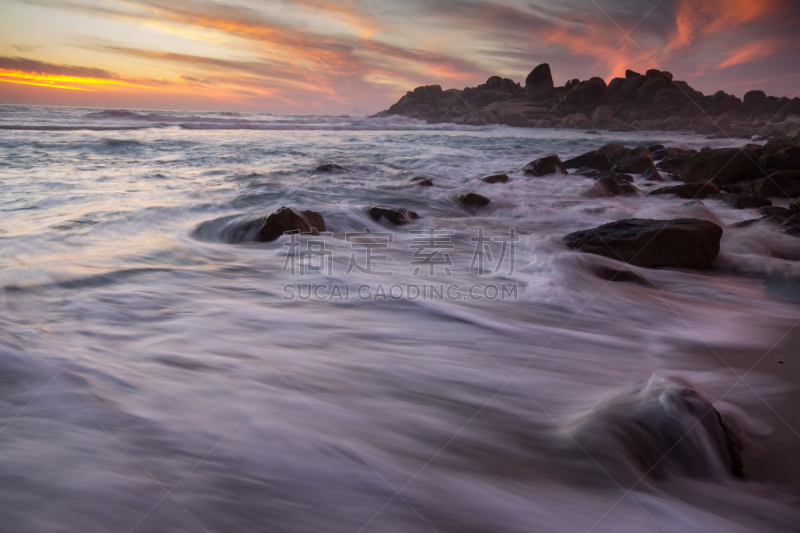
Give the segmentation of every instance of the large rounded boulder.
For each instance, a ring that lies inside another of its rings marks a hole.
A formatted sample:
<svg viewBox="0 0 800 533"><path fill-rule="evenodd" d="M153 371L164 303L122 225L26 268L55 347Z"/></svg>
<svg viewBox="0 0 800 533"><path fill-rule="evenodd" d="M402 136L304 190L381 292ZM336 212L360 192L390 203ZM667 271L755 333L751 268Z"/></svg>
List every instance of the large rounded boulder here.
<svg viewBox="0 0 800 533"><path fill-rule="evenodd" d="M707 267L718 255L723 231L721 227L709 221L689 218L669 220L635 219L622 220L603 225L598 228L571 233L563 239L570 248L619 260L637 266L649 268L665 267L699 269Z"/></svg>

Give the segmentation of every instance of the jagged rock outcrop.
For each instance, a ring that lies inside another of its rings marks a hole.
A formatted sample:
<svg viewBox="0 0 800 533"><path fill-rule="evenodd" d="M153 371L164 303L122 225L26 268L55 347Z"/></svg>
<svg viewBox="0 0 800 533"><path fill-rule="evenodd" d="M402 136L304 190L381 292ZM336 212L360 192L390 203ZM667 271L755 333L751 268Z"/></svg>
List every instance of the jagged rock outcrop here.
<svg viewBox="0 0 800 533"><path fill-rule="evenodd" d="M510 178L507 174L495 174L481 178L481 182L482 181L489 184L506 183L508 182Z"/></svg>

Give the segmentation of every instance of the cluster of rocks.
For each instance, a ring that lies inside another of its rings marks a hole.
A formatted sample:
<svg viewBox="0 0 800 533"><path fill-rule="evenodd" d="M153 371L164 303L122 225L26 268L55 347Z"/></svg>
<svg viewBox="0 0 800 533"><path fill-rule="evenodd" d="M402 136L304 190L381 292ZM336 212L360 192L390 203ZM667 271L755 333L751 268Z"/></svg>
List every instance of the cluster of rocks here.
<svg viewBox="0 0 800 533"><path fill-rule="evenodd" d="M620 143L609 143L600 148L563 161L555 154L534 160L521 170L524 175L536 178L572 173L596 180L593 187L583 192L586 197L640 196L643 192L634 185L633 174L641 175L642 181L651 187L665 178L683 183L650 189L648 196L672 195L691 200L716 199L735 209L757 209L760 217L738 223L733 227L744 227L759 223L777 226L788 235L800 236L800 128L787 134L775 137L763 145L749 144L741 148L705 149L698 151L660 145L629 148ZM642 267L706 268L719 252L722 228L712 222L696 219L657 220L627 219L567 235L564 240L569 247L590 253L598 254ZM326 230L325 220L318 212L283 207L262 218L243 222L232 230L237 235L251 235L256 242L271 242L286 233L318 234ZM375 221L401 226L419 218L418 214L408 209L376 204L367 210ZM457 197L457 202L463 209L474 212L490 205L490 199L473 191ZM603 272L609 280L645 282L630 271ZM508 174L494 174L480 179L487 184L503 184L510 181ZM346 168L327 162L315 170L320 173L348 172ZM411 179L411 183L424 187L436 186L430 178L419 176ZM787 207L773 206L770 198L796 199Z"/></svg>
<svg viewBox="0 0 800 533"><path fill-rule="evenodd" d="M536 67L527 77L524 86L507 78L493 76L477 87L444 90L438 85L423 86L408 92L398 102L376 116L401 115L434 123L443 122L472 125L500 124L517 127L604 129L615 131L658 130L672 131L687 130L724 136L750 137L754 135L771 136L788 133L794 124L786 118L800 114L800 98L791 99L768 96L761 90L750 91L741 99L721 91L709 96L693 89L686 81L674 80L672 73L652 69L643 74L628 70L625 78L614 78L609 84L597 76L588 80L571 79L563 86L555 87L548 63Z"/></svg>

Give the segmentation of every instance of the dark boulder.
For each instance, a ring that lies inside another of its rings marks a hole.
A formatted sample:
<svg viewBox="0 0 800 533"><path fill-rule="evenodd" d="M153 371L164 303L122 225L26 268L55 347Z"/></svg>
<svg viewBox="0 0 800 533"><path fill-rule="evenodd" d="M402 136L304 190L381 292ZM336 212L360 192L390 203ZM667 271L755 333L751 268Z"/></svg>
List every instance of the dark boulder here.
<svg viewBox="0 0 800 533"><path fill-rule="evenodd" d="M508 92L513 93L520 91L520 85L512 80L498 76L491 76L486 82L486 89L491 90Z"/></svg>
<svg viewBox="0 0 800 533"><path fill-rule="evenodd" d="M743 189L742 193L757 196L763 198L795 198L800 196L800 171L779 171L770 174L770 175L753 181L747 184Z"/></svg>
<svg viewBox="0 0 800 533"><path fill-rule="evenodd" d="M793 202L788 208L794 212L796 212L800 213L800 200Z"/></svg>
<svg viewBox="0 0 800 533"><path fill-rule="evenodd" d="M723 148L721 149L707 149L690 156L683 162L680 179L685 182L704 182L712 180L723 185L731 184L756 178L763 173L757 163L758 159L758 153L748 149Z"/></svg>
<svg viewBox="0 0 800 533"><path fill-rule="evenodd" d="M767 98L766 92L759 90L753 90L746 93L743 100L745 105L758 104L763 103Z"/></svg>
<svg viewBox="0 0 800 533"><path fill-rule="evenodd" d="M382 205L369 207L369 213L373 220L378 221L383 218L397 226L404 225L414 220L419 219L419 215L412 211L402 208L398 208Z"/></svg>
<svg viewBox="0 0 800 533"><path fill-rule="evenodd" d="M484 207L490 203L490 200L484 196L474 193L467 193L459 197L458 201L461 205L466 207L477 208Z"/></svg>
<svg viewBox="0 0 800 533"><path fill-rule="evenodd" d="M675 171L681 169L685 161L691 154L687 153L677 153L675 154L667 155L660 160L656 166L658 169L670 171Z"/></svg>
<svg viewBox="0 0 800 533"><path fill-rule="evenodd" d="M641 77L642 75L641 74L636 72L629 69L627 69L625 75L626 79L636 78L637 77Z"/></svg>
<svg viewBox="0 0 800 533"><path fill-rule="evenodd" d="M643 101L651 101L660 90L665 89L669 86L669 81L662 77L647 77L643 82L640 88L636 92L634 96L636 100Z"/></svg>
<svg viewBox="0 0 800 533"><path fill-rule="evenodd" d="M607 171L609 172L605 172L599 173L593 177L596 180L610 176L614 176L621 181L625 181L633 184L634 180L632 175L620 173L616 173L612 171Z"/></svg>
<svg viewBox="0 0 800 533"><path fill-rule="evenodd" d="M604 176L597 179L593 187L586 191L583 195L590 198L596 198L622 196L638 196L638 191L634 185L626 179L624 175L610 173L611 175Z"/></svg>
<svg viewBox="0 0 800 533"><path fill-rule="evenodd" d="M594 178L598 177L600 173L598 170L584 167L582 167L573 173L573 175L578 175L583 176L589 178Z"/></svg>
<svg viewBox="0 0 800 533"><path fill-rule="evenodd" d="M603 128L612 125L614 117L614 113L611 109L607 107L602 105L598 105L593 113L591 118L593 126L596 128Z"/></svg>
<svg viewBox="0 0 800 533"><path fill-rule="evenodd" d="M608 94L614 96L621 94L622 87L626 79L624 78L614 78L608 85Z"/></svg>
<svg viewBox="0 0 800 533"><path fill-rule="evenodd" d="M707 182L705 183L690 183L656 189L649 192L647 196L658 195L673 194L685 199L702 199L712 195L719 195L719 190L713 183Z"/></svg>
<svg viewBox="0 0 800 533"><path fill-rule="evenodd" d="M594 151L594 153L605 155L610 158L618 152L626 150L624 144L620 143L609 143Z"/></svg>
<svg viewBox="0 0 800 533"><path fill-rule="evenodd" d="M611 171L611 165L609 159L606 155L592 151L564 161L563 164L566 169L581 168L588 168L595 169L599 171Z"/></svg>
<svg viewBox="0 0 800 533"><path fill-rule="evenodd" d="M650 268L666 267L699 269L707 267L719 254L722 228L711 222L698 219L653 220L647 219L627 219L609 223L594 229L571 233L564 238L568 247L585 252L604 256L623 261L638 266Z"/></svg>
<svg viewBox="0 0 800 533"><path fill-rule="evenodd" d="M545 63L537 66L526 78L526 94L528 99L533 100L542 100L551 96L554 90L554 86L551 71L549 65Z"/></svg>
<svg viewBox="0 0 800 533"><path fill-rule="evenodd" d="M613 163L612 168L615 172L638 174L645 172L646 170L655 166L649 151L646 146L640 146L628 151L622 152L612 156Z"/></svg>
<svg viewBox="0 0 800 533"><path fill-rule="evenodd" d="M614 282L632 282L649 288L653 288L653 285L643 277L626 268L620 269L616 269L603 265L597 265L592 269L597 277L604 280Z"/></svg>
<svg viewBox="0 0 800 533"><path fill-rule="evenodd" d="M737 195L733 194L726 197L723 202L724 204L737 209L746 209L767 207L772 205L772 202L768 199L755 196Z"/></svg>
<svg viewBox="0 0 800 533"><path fill-rule="evenodd" d="M760 159L760 163L763 168L770 170L800 170L800 146L791 146L763 156Z"/></svg>
<svg viewBox="0 0 800 533"><path fill-rule="evenodd" d="M305 234L315 234L326 231L325 223L323 218L319 213L308 210L300 211L293 208L281 207L264 218L262 223L255 236L255 241L260 242L270 242L277 239L287 232L297 232Z"/></svg>
<svg viewBox="0 0 800 533"><path fill-rule="evenodd" d="M628 78L623 84L621 91L624 98L629 99L633 99L636 95L638 91L642 86L647 78L643 76L639 75L634 77Z"/></svg>
<svg viewBox="0 0 800 533"><path fill-rule="evenodd" d="M660 182L664 181L659 172L655 167L649 167L646 171L642 173L642 178L648 181Z"/></svg>
<svg viewBox="0 0 800 533"><path fill-rule="evenodd" d="M326 163L319 166L315 169L315 172L320 173L329 173L344 172L348 170L343 167L334 163Z"/></svg>
<svg viewBox="0 0 800 533"><path fill-rule="evenodd" d="M607 85L603 79L598 77L594 77L587 81L586 81L581 90L579 98L579 105L595 105L608 95Z"/></svg>
<svg viewBox="0 0 800 533"><path fill-rule="evenodd" d="M567 170L557 154L537 159L525 166L523 170L525 174L527 174L539 177L556 173L567 174Z"/></svg>
<svg viewBox="0 0 800 533"><path fill-rule="evenodd" d="M494 174L480 179L489 184L503 183L507 183L510 179L507 174Z"/></svg>

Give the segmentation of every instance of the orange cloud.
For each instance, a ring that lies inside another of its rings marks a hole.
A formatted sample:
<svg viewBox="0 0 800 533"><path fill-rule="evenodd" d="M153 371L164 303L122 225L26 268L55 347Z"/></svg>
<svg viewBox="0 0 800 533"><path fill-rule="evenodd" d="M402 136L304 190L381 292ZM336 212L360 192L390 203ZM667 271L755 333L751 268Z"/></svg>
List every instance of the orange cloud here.
<svg viewBox="0 0 800 533"><path fill-rule="evenodd" d="M669 37L669 41L666 50L674 50L691 45L698 34L707 35L733 29L745 23L757 20L771 14L779 14L786 6L786 0L679 0L675 21L676 29Z"/></svg>
<svg viewBox="0 0 800 533"><path fill-rule="evenodd" d="M725 60L716 67L721 69L740 64L746 63L769 56L780 46L780 42L774 39L766 39L739 47L732 51Z"/></svg>

